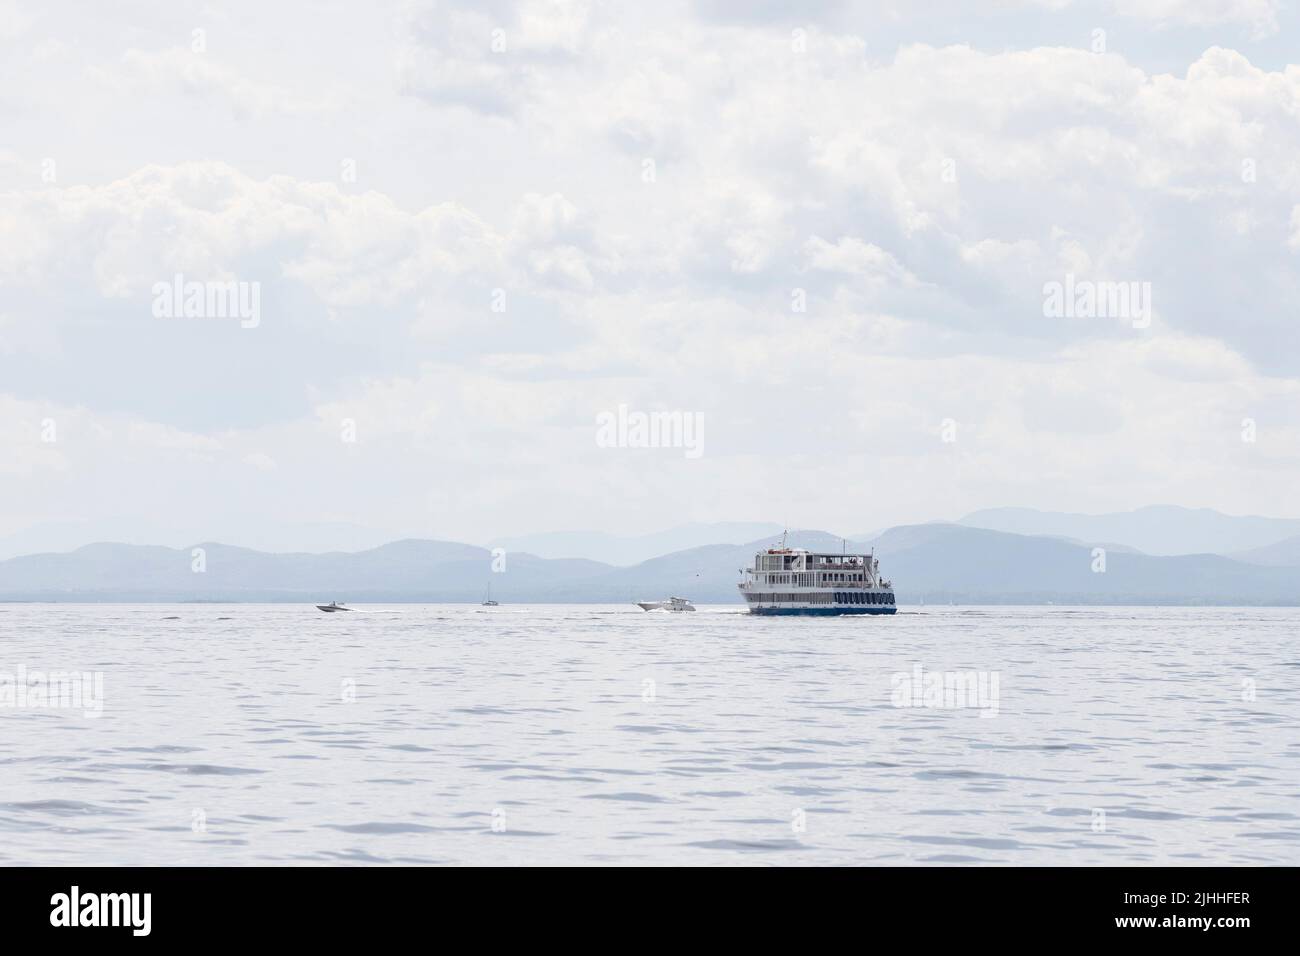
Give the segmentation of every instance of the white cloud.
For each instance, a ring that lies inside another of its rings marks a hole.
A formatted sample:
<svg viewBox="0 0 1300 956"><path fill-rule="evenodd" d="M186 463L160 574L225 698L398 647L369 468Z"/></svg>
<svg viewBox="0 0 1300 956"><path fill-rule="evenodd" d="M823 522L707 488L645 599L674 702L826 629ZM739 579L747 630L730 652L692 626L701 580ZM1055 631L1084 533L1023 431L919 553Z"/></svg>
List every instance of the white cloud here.
<svg viewBox="0 0 1300 956"><path fill-rule="evenodd" d="M873 243L869 243L855 237L842 237L833 244L815 235L805 243L804 250L810 266L816 269L911 285L916 283L916 278L892 255Z"/></svg>
<svg viewBox="0 0 1300 956"><path fill-rule="evenodd" d="M25 33L31 26L35 18L16 0L0 0L0 39L13 39Z"/></svg>
<svg viewBox="0 0 1300 956"><path fill-rule="evenodd" d="M582 0L498 0L465 8L443 3L414 5L407 11L407 43L399 56L398 71L401 90L432 102L461 106L487 114L512 114L530 101L534 86L543 81L545 72L581 52L590 14L590 4Z"/></svg>

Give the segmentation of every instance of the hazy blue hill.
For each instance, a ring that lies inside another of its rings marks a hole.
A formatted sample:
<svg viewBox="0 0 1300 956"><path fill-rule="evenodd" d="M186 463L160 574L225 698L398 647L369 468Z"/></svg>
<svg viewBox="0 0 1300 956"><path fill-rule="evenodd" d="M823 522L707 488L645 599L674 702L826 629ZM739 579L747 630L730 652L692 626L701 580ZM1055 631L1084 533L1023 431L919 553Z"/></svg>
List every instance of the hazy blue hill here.
<svg viewBox="0 0 1300 956"><path fill-rule="evenodd" d="M184 565L179 564L180 551L158 546L97 543L82 547L70 553L42 553L13 558L0 563L0 593L21 593L31 590L48 591L54 593L91 589L107 591L132 587L143 581L164 580L181 569L189 573L188 551Z"/></svg>
<svg viewBox="0 0 1300 956"><path fill-rule="evenodd" d="M96 541L159 545L178 548L213 536L211 529L177 527L161 520L122 517L92 521L69 520L42 522L0 538L0 560L39 553L69 552ZM266 552L299 552L322 553L333 551L355 552L380 546L396 537L391 533L342 522L295 523L260 520L242 528L227 528L224 538L243 547Z"/></svg>
<svg viewBox="0 0 1300 956"><path fill-rule="evenodd" d="M788 547L802 548L812 551L835 553L846 551L851 551L854 543L852 539L846 539L823 531L799 529L789 531L787 538ZM751 558L757 550L772 547L779 547L781 543L781 534L748 542L745 546Z"/></svg>
<svg viewBox="0 0 1300 956"><path fill-rule="evenodd" d="M1300 534L1300 519L1284 519L1255 516L1232 516L1208 509L1191 509L1173 506L1150 506L1127 512L1095 515L1047 512L1023 508L1002 508L977 511L961 519L959 524L1023 535L1049 535L1074 539L1080 542L1112 542L1128 546L1150 555L1168 555L1209 553L1224 555L1263 547Z"/></svg>
<svg viewBox="0 0 1300 956"><path fill-rule="evenodd" d="M1232 559L1251 564L1300 568L1300 535L1266 546L1229 555Z"/></svg>
<svg viewBox="0 0 1300 956"><path fill-rule="evenodd" d="M753 558L755 550L752 546L723 544L695 548L655 558L630 568L620 568L607 573L589 583L600 588L610 601L659 600L671 596L680 596L705 603L727 603L740 601L736 585L740 578L739 569Z"/></svg>
<svg viewBox="0 0 1300 956"><path fill-rule="evenodd" d="M622 536L592 531L565 531L501 538L490 543L494 547L502 547L509 551L522 551L547 558L582 558L618 566L630 566L665 554L718 543L740 544L767 535L779 536L782 530L779 525L753 522L723 522L707 524L691 524L661 532L637 536Z"/></svg>

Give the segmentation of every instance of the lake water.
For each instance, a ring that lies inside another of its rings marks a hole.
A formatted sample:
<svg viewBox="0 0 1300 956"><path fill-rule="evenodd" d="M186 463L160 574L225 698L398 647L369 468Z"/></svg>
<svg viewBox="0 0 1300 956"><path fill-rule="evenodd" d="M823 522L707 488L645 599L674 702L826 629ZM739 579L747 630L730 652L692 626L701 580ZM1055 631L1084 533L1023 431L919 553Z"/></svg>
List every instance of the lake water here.
<svg viewBox="0 0 1300 956"><path fill-rule="evenodd" d="M476 863L481 864L1300 864L1300 609L912 607L891 618L754 618L731 606L678 616L613 606L403 606L327 616L306 605L0 605L0 813L0 864ZM100 672L103 697L57 708L17 697L19 667L28 691L52 671Z"/></svg>

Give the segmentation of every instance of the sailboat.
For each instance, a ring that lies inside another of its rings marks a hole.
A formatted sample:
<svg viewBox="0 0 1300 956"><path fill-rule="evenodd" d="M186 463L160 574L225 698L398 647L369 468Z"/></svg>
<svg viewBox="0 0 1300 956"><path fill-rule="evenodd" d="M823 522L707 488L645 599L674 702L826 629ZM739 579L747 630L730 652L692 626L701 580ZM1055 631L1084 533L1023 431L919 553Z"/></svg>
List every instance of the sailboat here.
<svg viewBox="0 0 1300 956"><path fill-rule="evenodd" d="M481 602L482 606L492 607L499 606L499 602L491 598L491 594L490 581L489 582L485 594L484 600Z"/></svg>

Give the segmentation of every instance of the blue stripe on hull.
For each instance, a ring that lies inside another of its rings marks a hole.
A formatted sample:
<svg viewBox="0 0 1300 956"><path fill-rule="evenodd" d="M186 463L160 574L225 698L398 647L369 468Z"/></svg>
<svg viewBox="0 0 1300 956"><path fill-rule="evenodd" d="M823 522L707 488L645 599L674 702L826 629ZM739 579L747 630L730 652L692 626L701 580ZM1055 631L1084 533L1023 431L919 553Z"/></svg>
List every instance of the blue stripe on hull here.
<svg viewBox="0 0 1300 956"><path fill-rule="evenodd" d="M896 613L896 606L880 606L838 607L768 607L750 606L750 613L758 615L781 616L832 616L855 615L891 615Z"/></svg>

